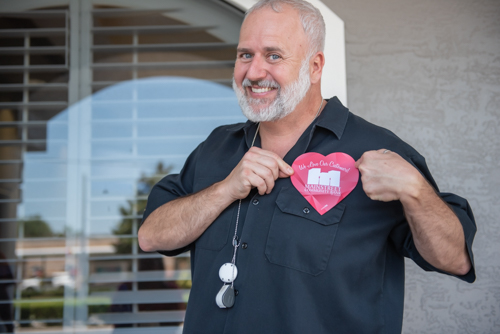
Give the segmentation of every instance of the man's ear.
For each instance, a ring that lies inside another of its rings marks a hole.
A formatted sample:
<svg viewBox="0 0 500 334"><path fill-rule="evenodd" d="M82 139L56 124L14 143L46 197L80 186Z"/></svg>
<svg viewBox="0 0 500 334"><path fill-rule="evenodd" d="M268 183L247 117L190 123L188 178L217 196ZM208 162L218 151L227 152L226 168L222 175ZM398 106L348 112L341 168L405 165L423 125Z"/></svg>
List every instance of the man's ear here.
<svg viewBox="0 0 500 334"><path fill-rule="evenodd" d="M323 52L319 51L310 59L311 66L310 71L311 69L311 84L315 84L321 80L322 72L325 62L325 57Z"/></svg>

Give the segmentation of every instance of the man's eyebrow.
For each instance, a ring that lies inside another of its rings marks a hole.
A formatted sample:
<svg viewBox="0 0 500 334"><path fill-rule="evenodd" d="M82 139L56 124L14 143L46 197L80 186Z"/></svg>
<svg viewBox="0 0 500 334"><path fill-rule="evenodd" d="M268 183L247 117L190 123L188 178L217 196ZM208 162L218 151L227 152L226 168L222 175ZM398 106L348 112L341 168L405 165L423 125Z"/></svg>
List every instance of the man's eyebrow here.
<svg viewBox="0 0 500 334"><path fill-rule="evenodd" d="M283 50L278 47L266 47L263 49L267 52L278 52L283 53Z"/></svg>
<svg viewBox="0 0 500 334"><path fill-rule="evenodd" d="M237 48L237 52L240 53L249 53L250 51L250 49L244 48Z"/></svg>
<svg viewBox="0 0 500 334"><path fill-rule="evenodd" d="M278 47L264 47L264 51L269 52L278 52L283 53L283 50ZM247 48L237 48L237 52L240 53L251 53L251 50Z"/></svg>

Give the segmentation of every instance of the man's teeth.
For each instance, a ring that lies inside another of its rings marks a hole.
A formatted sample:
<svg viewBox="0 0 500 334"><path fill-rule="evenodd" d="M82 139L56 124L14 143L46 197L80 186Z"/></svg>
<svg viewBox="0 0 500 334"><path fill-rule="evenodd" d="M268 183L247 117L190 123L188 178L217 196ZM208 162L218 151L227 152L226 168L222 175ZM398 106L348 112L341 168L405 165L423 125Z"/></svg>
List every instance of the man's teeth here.
<svg viewBox="0 0 500 334"><path fill-rule="evenodd" d="M274 88L266 87L258 87L260 88L251 87L252 92L257 93L262 93L267 92L272 90Z"/></svg>

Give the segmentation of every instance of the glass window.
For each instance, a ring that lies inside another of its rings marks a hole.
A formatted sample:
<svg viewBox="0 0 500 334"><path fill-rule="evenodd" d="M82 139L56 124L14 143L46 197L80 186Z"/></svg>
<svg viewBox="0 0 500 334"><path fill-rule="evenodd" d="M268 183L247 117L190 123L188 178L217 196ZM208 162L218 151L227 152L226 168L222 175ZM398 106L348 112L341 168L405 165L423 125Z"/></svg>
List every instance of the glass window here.
<svg viewBox="0 0 500 334"><path fill-rule="evenodd" d="M180 333L190 287L190 261L188 253L172 258L140 251L136 237L148 194L154 184L167 174L179 171L189 153L218 125L244 121L231 88L232 71L239 28L244 14L221 2L187 0L174 3L143 0L132 8L129 1L116 0L66 1L66 6L52 7L52 1L39 0L36 8L23 8L34 2L18 2L0 10L0 332L58 332L71 328L81 331L98 329L103 333L130 331L130 327L146 327L166 333Z"/></svg>

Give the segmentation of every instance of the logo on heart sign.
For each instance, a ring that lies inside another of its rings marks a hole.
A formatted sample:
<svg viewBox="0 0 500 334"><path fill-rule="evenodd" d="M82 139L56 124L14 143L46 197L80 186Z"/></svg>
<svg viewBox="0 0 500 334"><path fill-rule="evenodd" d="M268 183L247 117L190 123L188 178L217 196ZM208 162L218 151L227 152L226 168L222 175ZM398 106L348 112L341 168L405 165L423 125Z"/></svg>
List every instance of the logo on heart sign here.
<svg viewBox="0 0 500 334"><path fill-rule="evenodd" d="M292 167L295 173L291 177L292 183L295 187L314 208L322 215L328 211L347 196L357 185L359 178L359 172L352 157L344 153L332 153L325 157L321 154L313 152L309 152L300 156L293 162Z"/></svg>

